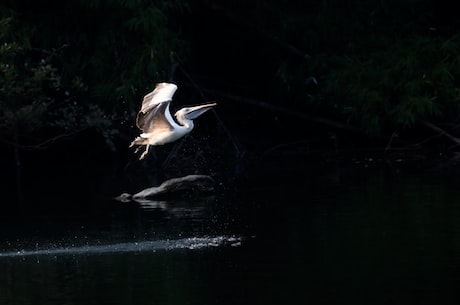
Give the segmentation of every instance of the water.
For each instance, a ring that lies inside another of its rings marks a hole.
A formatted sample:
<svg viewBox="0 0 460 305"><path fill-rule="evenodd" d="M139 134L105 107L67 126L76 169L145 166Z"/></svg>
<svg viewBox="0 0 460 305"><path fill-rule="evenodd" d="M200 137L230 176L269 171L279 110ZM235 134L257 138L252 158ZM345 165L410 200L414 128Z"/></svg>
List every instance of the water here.
<svg viewBox="0 0 460 305"><path fill-rule="evenodd" d="M459 177L455 173L423 172L396 172L379 169L351 168L326 175L314 175L298 181L267 179L257 184L252 180L246 185L202 200L174 202L157 202L143 205L113 204L105 219L86 221L75 219L71 222L38 222L24 227L5 229L0 234L0 304L301 304L460 304L457 294L460 282L460 200Z"/></svg>

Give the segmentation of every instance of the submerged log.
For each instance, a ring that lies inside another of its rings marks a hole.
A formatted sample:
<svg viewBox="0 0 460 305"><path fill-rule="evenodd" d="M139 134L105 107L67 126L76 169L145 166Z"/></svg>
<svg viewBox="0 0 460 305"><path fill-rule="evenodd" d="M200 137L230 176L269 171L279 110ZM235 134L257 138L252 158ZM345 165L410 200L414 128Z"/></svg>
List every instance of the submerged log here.
<svg viewBox="0 0 460 305"><path fill-rule="evenodd" d="M123 202L127 202L131 200L138 201L149 199L153 199L169 197L178 197L186 195L191 197L194 196L199 196L200 194L213 192L214 190L215 181L212 177L205 175L187 175L187 176L176 178L174 178L164 181L160 186L147 188L133 195L126 193L124 193L114 199Z"/></svg>

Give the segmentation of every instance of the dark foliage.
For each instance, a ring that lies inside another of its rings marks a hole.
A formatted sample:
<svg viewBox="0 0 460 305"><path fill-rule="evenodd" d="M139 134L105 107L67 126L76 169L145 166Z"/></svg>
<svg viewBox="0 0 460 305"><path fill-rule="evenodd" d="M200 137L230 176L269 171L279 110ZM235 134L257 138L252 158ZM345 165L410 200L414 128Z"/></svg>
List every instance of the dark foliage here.
<svg viewBox="0 0 460 305"><path fill-rule="evenodd" d="M459 117L460 38L458 32L460 23L448 6L432 0L310 1L213 1L81 0L36 2L24 0L0 2L0 139L19 169L24 152L33 161L31 150L46 149L57 155L56 143L79 139L81 145L87 144L79 134L89 131L100 143L90 149L110 151L129 164L128 142L135 133L134 119L142 96L151 90L157 81L173 81L179 84L178 103L191 104L213 99L218 100L217 112L209 126L196 130L216 142L205 147L223 158L240 157L250 150L265 155L284 150L302 156L314 146L338 151L345 142L355 140L354 146L373 144L376 149L387 152L394 145L405 148L433 147L454 150L445 143L458 143L456 128ZM197 160L203 156L198 150L187 156L174 155L175 160ZM441 137L447 140L441 143L432 141Z"/></svg>

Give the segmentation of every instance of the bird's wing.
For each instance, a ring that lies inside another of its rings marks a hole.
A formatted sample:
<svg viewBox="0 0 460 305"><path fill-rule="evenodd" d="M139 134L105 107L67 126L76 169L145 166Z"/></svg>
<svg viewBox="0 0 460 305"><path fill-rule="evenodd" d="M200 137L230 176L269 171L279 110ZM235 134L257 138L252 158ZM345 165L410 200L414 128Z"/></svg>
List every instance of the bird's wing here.
<svg viewBox="0 0 460 305"><path fill-rule="evenodd" d="M171 101L174 94L178 87L174 84L168 83L160 83L156 85L154 90L148 94L144 96L140 112L145 113L154 108L161 103L168 101Z"/></svg>
<svg viewBox="0 0 460 305"><path fill-rule="evenodd" d="M137 118L137 127L145 133L149 133L153 131L162 131L167 130L172 131L174 128L173 124L175 124L171 117L169 113L169 108L170 100L158 104L154 107L150 107L146 112L139 111Z"/></svg>

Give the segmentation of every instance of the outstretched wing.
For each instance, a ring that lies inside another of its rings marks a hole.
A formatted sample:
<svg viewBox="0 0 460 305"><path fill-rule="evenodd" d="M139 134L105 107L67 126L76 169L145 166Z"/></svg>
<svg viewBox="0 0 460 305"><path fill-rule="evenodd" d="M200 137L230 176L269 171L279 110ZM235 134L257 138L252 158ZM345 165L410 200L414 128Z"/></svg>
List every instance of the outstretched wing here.
<svg viewBox="0 0 460 305"><path fill-rule="evenodd" d="M138 114L136 123L139 129L146 133L154 131L172 130L174 122L169 112L169 105L177 88L176 84L166 83L159 83L152 92L146 95L143 100L141 108Z"/></svg>
<svg viewBox="0 0 460 305"><path fill-rule="evenodd" d="M140 111L138 114L136 123L139 129L141 129L144 133L148 133L167 130L172 131L174 122L167 119L171 117L169 113L169 107L170 101L166 101L156 105L155 107L151 108L145 112Z"/></svg>
<svg viewBox="0 0 460 305"><path fill-rule="evenodd" d="M140 112L146 113L146 112L160 104L167 101L171 101L174 94L178 87L174 84L168 83L160 83L156 85L155 89L144 97L141 108Z"/></svg>

